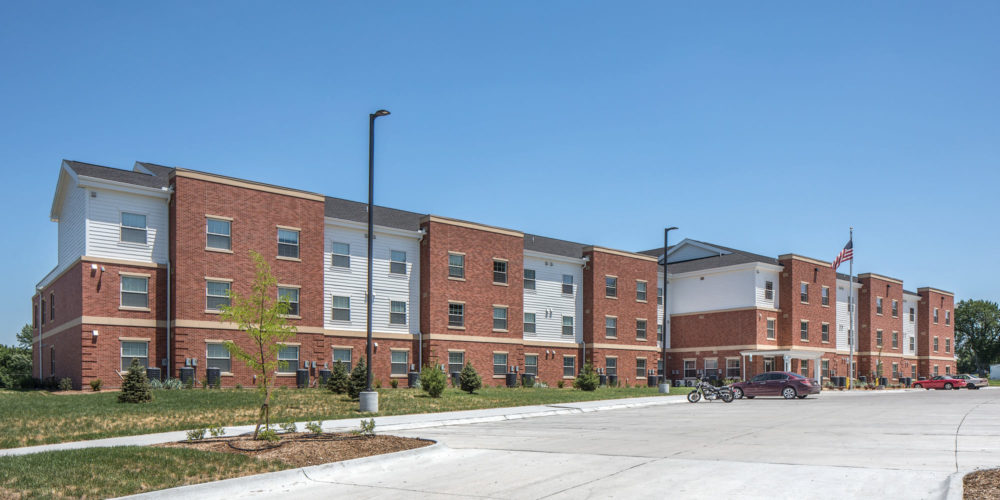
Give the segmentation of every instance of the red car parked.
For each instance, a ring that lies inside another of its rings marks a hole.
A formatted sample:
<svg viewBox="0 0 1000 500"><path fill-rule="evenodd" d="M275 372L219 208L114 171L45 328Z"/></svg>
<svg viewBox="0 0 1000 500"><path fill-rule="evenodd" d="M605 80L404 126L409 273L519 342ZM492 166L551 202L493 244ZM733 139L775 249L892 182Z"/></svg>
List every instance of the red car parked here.
<svg viewBox="0 0 1000 500"><path fill-rule="evenodd" d="M803 398L811 394L819 394L821 390L820 385L808 378L793 372L767 372L754 376L751 380L737 383L732 385L733 394L736 399L746 398L751 399L757 396L781 396L786 399Z"/></svg>
<svg viewBox="0 0 1000 500"><path fill-rule="evenodd" d="M967 381L963 379L939 375L927 380L921 380L913 382L913 388L938 389L942 389L947 390L964 388L967 384Z"/></svg>

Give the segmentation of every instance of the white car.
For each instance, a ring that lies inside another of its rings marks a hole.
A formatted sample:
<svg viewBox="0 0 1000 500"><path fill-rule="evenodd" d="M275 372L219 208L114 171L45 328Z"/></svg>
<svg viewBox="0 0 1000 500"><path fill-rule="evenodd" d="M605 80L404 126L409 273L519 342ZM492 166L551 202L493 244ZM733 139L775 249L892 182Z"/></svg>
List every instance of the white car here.
<svg viewBox="0 0 1000 500"><path fill-rule="evenodd" d="M955 376L956 379L965 379L967 384L966 387L971 390L974 389L978 389L982 387L986 387L990 384L987 379L973 376L968 374L960 374Z"/></svg>

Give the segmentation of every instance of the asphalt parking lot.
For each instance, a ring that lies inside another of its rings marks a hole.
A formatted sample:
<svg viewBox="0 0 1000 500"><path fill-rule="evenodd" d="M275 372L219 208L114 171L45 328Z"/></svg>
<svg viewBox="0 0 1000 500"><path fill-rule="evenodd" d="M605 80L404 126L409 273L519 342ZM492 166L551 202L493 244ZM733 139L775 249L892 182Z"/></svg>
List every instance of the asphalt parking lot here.
<svg viewBox="0 0 1000 500"><path fill-rule="evenodd" d="M446 445L423 455L383 460L345 470L333 482L299 487L280 495L307 498L347 495L351 498L590 498L725 498L944 498L950 476L958 470L1000 466L1000 389L973 391L917 391L901 393L825 393L802 400L759 398L726 404L721 402L682 403L651 407L403 431L396 434L435 439Z"/></svg>

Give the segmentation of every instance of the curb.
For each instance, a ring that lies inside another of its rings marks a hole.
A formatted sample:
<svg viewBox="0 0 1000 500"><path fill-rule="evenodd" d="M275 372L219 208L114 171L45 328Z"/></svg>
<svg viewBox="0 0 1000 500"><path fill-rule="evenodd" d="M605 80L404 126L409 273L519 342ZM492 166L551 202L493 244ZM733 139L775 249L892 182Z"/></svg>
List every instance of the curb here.
<svg viewBox="0 0 1000 500"><path fill-rule="evenodd" d="M959 471L950 475L947 484L947 488L944 497L947 500L963 500L964 488L963 482L965 475L975 471L975 469L965 470Z"/></svg>

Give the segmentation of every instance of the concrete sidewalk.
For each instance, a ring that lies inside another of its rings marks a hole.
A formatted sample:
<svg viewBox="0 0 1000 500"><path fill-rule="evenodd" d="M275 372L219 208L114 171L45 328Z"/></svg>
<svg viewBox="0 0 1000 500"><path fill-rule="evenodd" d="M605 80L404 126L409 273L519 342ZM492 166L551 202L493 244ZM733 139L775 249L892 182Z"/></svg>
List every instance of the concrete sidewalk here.
<svg viewBox="0 0 1000 500"><path fill-rule="evenodd" d="M465 424L482 423L618 409L633 408L686 402L685 396L657 396L651 397L604 400L475 410L375 417L377 432L386 432ZM185 440L187 431L172 431L170 432L33 446L0 450L0 456L24 455L42 452L96 447L145 446ZM330 420L321 422L324 432L344 432L359 429L362 418ZM230 436L253 432L254 425L225 427L225 435ZM296 422L301 430L305 422Z"/></svg>

